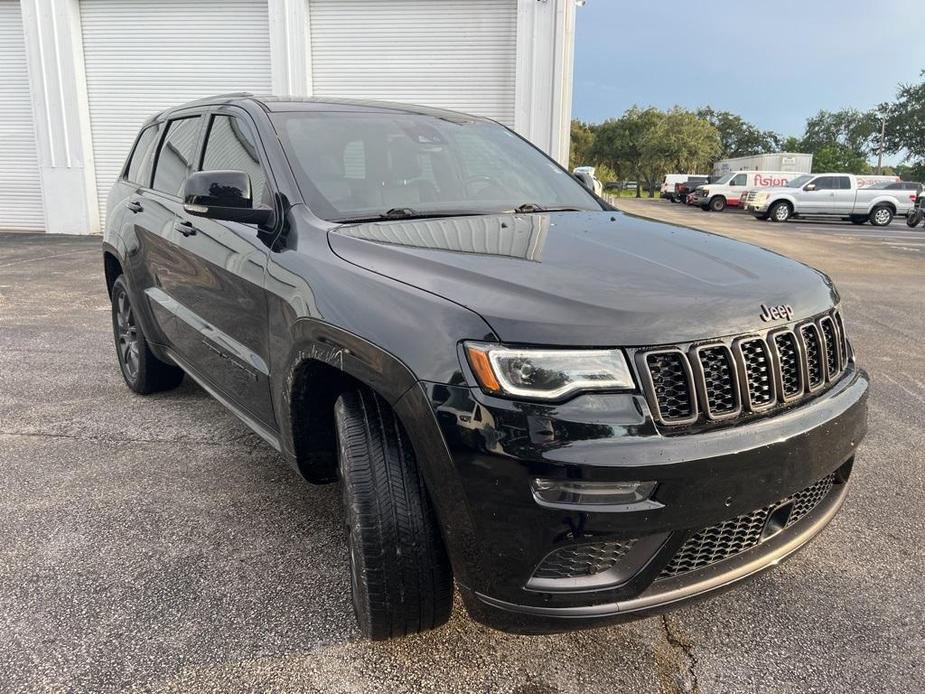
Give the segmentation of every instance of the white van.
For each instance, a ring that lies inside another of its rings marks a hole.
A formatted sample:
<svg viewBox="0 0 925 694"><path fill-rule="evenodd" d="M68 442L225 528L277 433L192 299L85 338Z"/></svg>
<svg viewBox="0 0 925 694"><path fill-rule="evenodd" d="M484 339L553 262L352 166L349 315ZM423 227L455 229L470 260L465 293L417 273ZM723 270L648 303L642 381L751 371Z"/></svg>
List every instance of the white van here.
<svg viewBox="0 0 925 694"><path fill-rule="evenodd" d="M734 207L740 206L743 195L751 188L763 188L781 186L806 172L754 171L735 171L726 174L713 183L701 185L695 190L696 204L704 210L723 211L727 206Z"/></svg>

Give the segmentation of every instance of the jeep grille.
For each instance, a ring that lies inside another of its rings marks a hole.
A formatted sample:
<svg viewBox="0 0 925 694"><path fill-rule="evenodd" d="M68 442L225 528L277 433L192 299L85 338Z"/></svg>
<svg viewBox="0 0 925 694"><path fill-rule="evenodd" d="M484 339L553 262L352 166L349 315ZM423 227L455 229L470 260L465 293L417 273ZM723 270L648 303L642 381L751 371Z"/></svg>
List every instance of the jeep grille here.
<svg viewBox="0 0 925 694"><path fill-rule="evenodd" d="M635 349L635 361L651 411L659 424L674 427L734 419L742 415L764 413L798 402L834 383L846 370L849 353L841 318L836 310L812 319L761 333L677 346Z"/></svg>

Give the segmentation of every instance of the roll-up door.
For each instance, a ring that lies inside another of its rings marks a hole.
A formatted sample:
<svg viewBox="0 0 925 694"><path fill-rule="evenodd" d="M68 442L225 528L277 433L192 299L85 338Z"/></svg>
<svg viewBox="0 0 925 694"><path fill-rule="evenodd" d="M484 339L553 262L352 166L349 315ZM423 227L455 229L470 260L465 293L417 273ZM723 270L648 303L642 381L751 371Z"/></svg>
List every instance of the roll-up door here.
<svg viewBox="0 0 925 694"><path fill-rule="evenodd" d="M40 172L38 161L20 4L17 0L0 0L0 229L42 230L44 226Z"/></svg>
<svg viewBox="0 0 925 694"><path fill-rule="evenodd" d="M382 99L449 108L491 117L512 126L514 118L516 20L517 0L310 0L309 13L313 93L317 96Z"/></svg>
<svg viewBox="0 0 925 694"><path fill-rule="evenodd" d="M271 92L270 50L267 0L80 0L80 9L91 123L93 150L101 215L103 220L106 197L125 159L142 122L152 114L194 99L221 93L245 91L263 95Z"/></svg>

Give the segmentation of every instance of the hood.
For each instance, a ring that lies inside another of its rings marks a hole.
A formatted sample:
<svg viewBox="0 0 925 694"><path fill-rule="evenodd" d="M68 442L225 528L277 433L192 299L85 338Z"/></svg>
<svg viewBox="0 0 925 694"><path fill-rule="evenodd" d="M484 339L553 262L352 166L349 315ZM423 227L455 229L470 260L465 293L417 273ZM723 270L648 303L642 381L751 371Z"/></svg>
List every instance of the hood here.
<svg viewBox="0 0 925 694"><path fill-rule="evenodd" d="M684 342L730 335L769 327L759 319L763 305L791 305L795 320L825 311L838 300L829 278L810 267L758 247L713 234L642 219L618 212L568 212L525 215L496 215L388 222L342 226L328 233L332 250L346 261L425 290L469 308L483 317L503 342L548 345L603 346L637 346Z"/></svg>

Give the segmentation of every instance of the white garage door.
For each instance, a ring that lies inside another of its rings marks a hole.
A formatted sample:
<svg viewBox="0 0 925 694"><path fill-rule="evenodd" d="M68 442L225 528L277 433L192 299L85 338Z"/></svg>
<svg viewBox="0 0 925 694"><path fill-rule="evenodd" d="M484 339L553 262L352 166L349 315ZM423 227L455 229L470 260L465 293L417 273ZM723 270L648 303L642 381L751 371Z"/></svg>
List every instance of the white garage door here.
<svg viewBox="0 0 925 694"><path fill-rule="evenodd" d="M149 116L166 108L209 95L239 91L267 94L271 92L271 75L267 0L85 0L81 0L80 7L94 154L101 216L104 220L106 197L125 159L142 122Z"/></svg>
<svg viewBox="0 0 925 694"><path fill-rule="evenodd" d="M491 117L511 126L514 120L515 48L517 0L314 0L310 0L309 12L313 89L314 95L383 99L444 107Z"/></svg>
<svg viewBox="0 0 925 694"><path fill-rule="evenodd" d="M44 224L40 177L26 60L22 21L19 0L0 0L0 229L42 230Z"/></svg>

